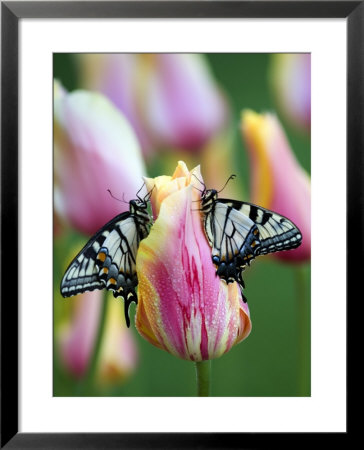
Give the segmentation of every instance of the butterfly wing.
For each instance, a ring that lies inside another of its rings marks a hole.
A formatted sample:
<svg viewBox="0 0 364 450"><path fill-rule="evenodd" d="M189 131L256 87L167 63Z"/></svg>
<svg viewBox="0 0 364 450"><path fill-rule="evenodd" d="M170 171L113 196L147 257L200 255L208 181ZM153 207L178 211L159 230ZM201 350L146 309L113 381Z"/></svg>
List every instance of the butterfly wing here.
<svg viewBox="0 0 364 450"><path fill-rule="evenodd" d="M117 223L121 222L129 216L130 212L126 212L117 216L99 230L86 244L72 261L64 274L61 284L61 292L62 296L67 297L72 296L87 291L91 291L95 289L101 289L105 287L105 282L102 281L99 276L99 268L96 262L97 255L105 240Z"/></svg>
<svg viewBox="0 0 364 450"><path fill-rule="evenodd" d="M205 232L212 248L212 261L217 267L217 275L228 282L238 281L241 286L245 287L242 274L246 266L258 255L294 248L300 245L302 237L298 228L288 219L274 212L250 203L234 201L226 199L218 199L209 213L205 215Z"/></svg>
<svg viewBox="0 0 364 450"><path fill-rule="evenodd" d="M244 288L244 283L240 274L240 268L246 265L253 258L258 254L259 246L257 227L251 219L232 207L232 205L227 204L217 201L213 210L205 216L205 232L212 248L212 261L217 267L217 274L228 282L239 281Z"/></svg>
<svg viewBox="0 0 364 450"><path fill-rule="evenodd" d="M219 257L220 261L227 264L235 258L246 253L246 245L247 239L256 228L254 223L246 216L240 213L229 205L217 202L213 213L207 215L205 222L205 230L212 249L212 256ZM239 253L244 249L243 254Z"/></svg>
<svg viewBox="0 0 364 450"><path fill-rule="evenodd" d="M227 199L219 199L217 203L222 203L230 206L244 216L247 217L256 225L259 232L259 254L265 254L285 250L293 249L299 246L302 241L302 236L300 231L296 225L289 219L277 213L251 203L245 202L232 201Z"/></svg>
<svg viewBox="0 0 364 450"><path fill-rule="evenodd" d="M129 306L132 301L137 302L137 296L135 290L138 283L136 268L136 256L140 241L146 237L148 233L147 227L138 223L134 216L130 216L115 227L107 237L97 256L97 264L100 269L99 274L100 279L104 281L106 289L113 291L114 297L122 297L124 301L125 316L128 328L130 324L129 313Z"/></svg>
<svg viewBox="0 0 364 450"><path fill-rule="evenodd" d="M147 236L148 232L146 224L140 223L136 216L129 212L125 212L115 217L93 236L74 259L66 271L61 283L61 292L64 297L75 295L82 292L105 288L112 291L115 297L121 296L124 300L126 322L129 327L130 321L128 312L131 301L137 302L137 297L135 291L137 284L137 279L135 263L136 255L140 240Z"/></svg>

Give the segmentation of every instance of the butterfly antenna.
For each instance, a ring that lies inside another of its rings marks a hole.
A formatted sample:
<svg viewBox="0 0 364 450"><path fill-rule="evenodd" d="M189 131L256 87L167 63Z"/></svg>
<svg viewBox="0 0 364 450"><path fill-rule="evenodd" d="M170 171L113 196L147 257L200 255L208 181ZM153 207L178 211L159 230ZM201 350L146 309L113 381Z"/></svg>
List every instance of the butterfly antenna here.
<svg viewBox="0 0 364 450"><path fill-rule="evenodd" d="M124 192L123 195L123 199L120 199L114 196L111 191L112 190L108 189L107 190L112 198L121 202L128 203L126 204L130 203L126 201L124 197Z"/></svg>
<svg viewBox="0 0 364 450"><path fill-rule="evenodd" d="M152 193L155 187L155 184L152 189L148 192L144 200L147 201L151 198Z"/></svg>
<svg viewBox="0 0 364 450"><path fill-rule="evenodd" d="M138 196L140 195L138 195L145 185L145 183L144 181L140 189L137 191L136 196L141 202L143 200Z"/></svg>
<svg viewBox="0 0 364 450"><path fill-rule="evenodd" d="M192 186L202 194L204 193L206 189L206 186L193 172L192 176L194 176L199 182L203 187L203 190L198 189L196 186Z"/></svg>
<svg viewBox="0 0 364 450"><path fill-rule="evenodd" d="M225 188L229 181L235 179L236 177L235 173L234 175L233 173L227 180L222 188L223 189L221 189L217 192L219 193Z"/></svg>

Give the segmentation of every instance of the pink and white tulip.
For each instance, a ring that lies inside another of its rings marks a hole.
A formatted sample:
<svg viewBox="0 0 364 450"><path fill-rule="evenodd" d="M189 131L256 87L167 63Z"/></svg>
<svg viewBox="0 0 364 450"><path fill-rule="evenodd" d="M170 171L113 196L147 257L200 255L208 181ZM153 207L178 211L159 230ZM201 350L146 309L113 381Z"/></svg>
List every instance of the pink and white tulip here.
<svg viewBox="0 0 364 450"><path fill-rule="evenodd" d="M102 301L105 301L102 291L92 291L76 296L73 300L74 307L70 319L61 326L56 336L60 352L61 360L67 371L77 378L83 378L87 371L94 346L99 324ZM110 297L107 313L105 329L100 350L100 355L97 366L96 377L100 383L119 383L135 369L138 357L136 345L130 330L126 326L120 302Z"/></svg>
<svg viewBox="0 0 364 450"><path fill-rule="evenodd" d="M283 130L276 116L270 113L258 114L247 109L242 115L242 134L248 148L251 164L251 198L253 203L274 211L292 220L300 229L303 237L301 246L293 250L278 252L273 255L279 259L293 261L305 261L310 259L311 251L311 194L310 179L308 175L298 162L290 146Z"/></svg>
<svg viewBox="0 0 364 450"><path fill-rule="evenodd" d="M71 374L78 378L83 377L87 370L98 326L102 299L102 293L99 291L87 292L74 298L72 303L73 307L70 320L63 324L56 336L59 346L61 358L64 365Z"/></svg>
<svg viewBox="0 0 364 450"><path fill-rule="evenodd" d="M279 110L287 121L298 129L309 132L311 124L311 55L303 53L301 54L278 54L272 55L272 59L270 75L272 82L272 88Z"/></svg>
<svg viewBox="0 0 364 450"><path fill-rule="evenodd" d="M82 232L92 234L114 216L128 209L128 205L111 198L108 189L119 198L124 195L127 200L132 199L142 184L142 176L146 174L138 141L130 125L122 114L102 95L85 91L76 91L69 93L55 84L54 107L54 156L55 184L55 205L57 212L67 219L73 226Z"/></svg>
<svg viewBox="0 0 364 450"><path fill-rule="evenodd" d="M168 150L177 149L199 151L223 126L227 117L227 105L211 73L207 62L202 55L192 54L120 54L94 55L77 55L77 61L80 69L82 83L89 89L101 91L126 115L132 125L142 146L144 155L148 158L153 151L163 148Z"/></svg>
<svg viewBox="0 0 364 450"><path fill-rule="evenodd" d="M181 148L188 150L200 150L209 140L214 135L222 128L227 116L227 107L221 93L218 89L206 62L201 55L189 54L160 54L155 56L155 62L156 70L152 71L146 83L145 95L146 111L149 127L155 138L163 147Z"/></svg>
<svg viewBox="0 0 364 450"><path fill-rule="evenodd" d="M133 128L143 151L144 156L149 156L153 150L153 143L143 121L142 102L139 98L143 90L142 86L143 82L140 60L140 55L132 54L81 54L76 56L76 62L78 66L83 86L87 89L92 90L97 90L110 99L115 106L123 113Z"/></svg>
<svg viewBox="0 0 364 450"><path fill-rule="evenodd" d="M140 334L155 346L185 360L202 361L219 357L248 336L251 329L251 323L248 306L242 300L240 289L237 283L227 284L215 275L216 270L211 261L211 249L204 234L199 207L200 192L194 187L201 187L195 177L203 181L198 167L190 172L184 163L180 162L172 176L163 176L146 180L147 190L153 189L152 203L155 222L148 237L141 242L137 256L138 288L138 305L136 317L136 326Z"/></svg>

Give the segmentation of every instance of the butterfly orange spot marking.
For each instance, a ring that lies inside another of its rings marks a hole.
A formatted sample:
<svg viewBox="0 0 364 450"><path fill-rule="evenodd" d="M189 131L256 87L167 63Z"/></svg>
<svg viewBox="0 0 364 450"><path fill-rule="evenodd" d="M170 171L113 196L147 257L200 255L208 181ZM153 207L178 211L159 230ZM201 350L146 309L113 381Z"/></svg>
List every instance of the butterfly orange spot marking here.
<svg viewBox="0 0 364 450"><path fill-rule="evenodd" d="M97 259L101 261L102 262L104 262L106 258L106 254L102 252L97 255Z"/></svg>

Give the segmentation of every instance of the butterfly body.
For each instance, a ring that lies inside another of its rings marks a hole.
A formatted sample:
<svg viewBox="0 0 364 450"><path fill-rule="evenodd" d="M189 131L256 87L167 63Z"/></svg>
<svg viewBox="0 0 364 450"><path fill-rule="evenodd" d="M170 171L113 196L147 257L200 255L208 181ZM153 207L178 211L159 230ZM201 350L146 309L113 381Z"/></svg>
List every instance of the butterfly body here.
<svg viewBox="0 0 364 450"><path fill-rule="evenodd" d="M125 315L127 326L131 325L128 313L130 304L133 300L137 304L137 295L135 290L138 283L136 271L136 256L140 241L148 235L151 220L147 210L149 196L143 199L139 198L129 202L129 211L124 212L115 217L100 229L86 244L70 264L63 277L61 284L61 294L65 297L71 296L96 289L104 289L111 290L115 298L122 297L124 301Z"/></svg>
<svg viewBox="0 0 364 450"><path fill-rule="evenodd" d="M204 189L201 196L201 209L203 213L203 223L206 236L212 249L212 261L217 268L216 274L228 283L237 281L243 289L245 285L242 276L243 272L257 256L278 251L296 248L300 245L302 238L300 231L289 219L274 212L250 203L220 198L217 191L213 189L208 190ZM246 301L244 294L243 300Z"/></svg>

